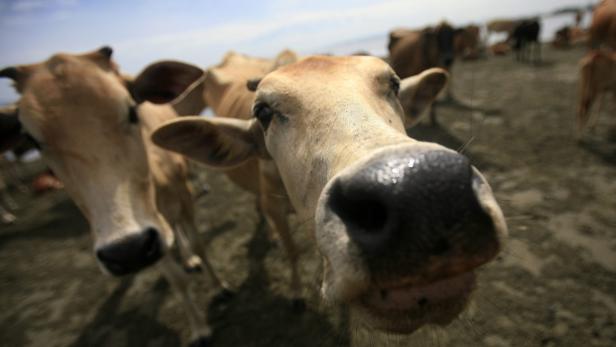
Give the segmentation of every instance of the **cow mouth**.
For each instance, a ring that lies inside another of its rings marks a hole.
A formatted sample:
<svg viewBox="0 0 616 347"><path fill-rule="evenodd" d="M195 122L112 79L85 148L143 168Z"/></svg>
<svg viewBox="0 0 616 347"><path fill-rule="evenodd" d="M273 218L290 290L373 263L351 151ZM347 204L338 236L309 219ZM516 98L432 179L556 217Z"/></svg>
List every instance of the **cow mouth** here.
<svg viewBox="0 0 616 347"><path fill-rule="evenodd" d="M419 286L404 285L400 286L372 286L353 306L360 311L361 315L369 324L377 329L394 333L409 334L427 324L445 325L450 323L464 310L477 281L473 272L466 273Z"/></svg>

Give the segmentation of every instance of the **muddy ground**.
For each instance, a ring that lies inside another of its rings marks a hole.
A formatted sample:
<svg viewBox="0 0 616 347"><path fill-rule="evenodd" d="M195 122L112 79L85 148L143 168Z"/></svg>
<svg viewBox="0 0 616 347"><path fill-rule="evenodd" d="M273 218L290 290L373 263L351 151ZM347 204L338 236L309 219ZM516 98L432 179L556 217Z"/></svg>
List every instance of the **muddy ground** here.
<svg viewBox="0 0 616 347"><path fill-rule="evenodd" d="M270 245L255 210L255 198L235 187L221 173L201 172L213 189L210 194L198 199L198 221L215 266L237 290L237 296L227 304L213 305L210 282L196 274L193 288L214 329L214 346L294 346L616 346L616 126L616 103L607 100L596 129L580 145L573 138L574 113L577 89L577 63L584 50L554 51L547 48L540 66L515 63L510 56L456 64L453 87L456 97L477 107L470 109L449 103L441 104L438 110L441 126L435 129L424 126L412 130L413 137L434 139L468 155L490 181L508 220L511 236L507 248L497 260L480 271L480 285L469 311L447 328L426 328L411 337L389 336L364 330L341 309L322 305L316 292L319 267L314 245L306 231L301 228L294 235L302 250L301 268L308 305L306 313L296 314L290 308L288 284L290 276L282 248ZM0 227L0 346L180 346L189 343L188 325L177 299L155 269L120 281L102 276L95 262L87 224L62 191L39 197L13 191L20 205L18 224Z"/></svg>

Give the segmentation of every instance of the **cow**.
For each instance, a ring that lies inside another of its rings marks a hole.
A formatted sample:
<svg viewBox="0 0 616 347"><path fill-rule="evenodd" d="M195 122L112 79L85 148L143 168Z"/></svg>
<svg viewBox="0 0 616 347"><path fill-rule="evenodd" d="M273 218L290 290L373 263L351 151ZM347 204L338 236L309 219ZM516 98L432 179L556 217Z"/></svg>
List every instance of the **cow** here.
<svg viewBox="0 0 616 347"><path fill-rule="evenodd" d="M486 28L489 36L493 33L505 33L508 37L513 31L518 24L518 20L506 19L497 19L491 21L486 24Z"/></svg>
<svg viewBox="0 0 616 347"><path fill-rule="evenodd" d="M146 69L134 79L120 74L109 46L83 54L58 53L41 63L9 67L0 71L0 76L12 79L20 97L17 108L10 114L2 114L3 133L10 135L1 138L0 148L7 148L24 137L30 137L41 150L42 158L63 183L66 191L89 222L94 240L94 253L102 271L115 277L135 273L156 264L180 296L188 316L194 346L207 345L211 331L202 312L196 305L187 287L189 279L183 269L176 264L169 251L176 241L187 264L203 265L212 281L225 295L229 294L226 283L218 278L205 256L203 245L195 241L197 230L194 219L193 202L187 176L187 162L182 156L164 150L152 144L150 134L159 124L178 116L171 106L151 103L165 103L174 99L203 74L201 70L190 70L169 84L165 74L171 67L158 64L152 69Z"/></svg>
<svg viewBox="0 0 616 347"><path fill-rule="evenodd" d="M594 8L591 25L589 29L591 48L595 49L600 48L606 48L612 50L616 50L616 0L603 0Z"/></svg>
<svg viewBox="0 0 616 347"><path fill-rule="evenodd" d="M580 60L580 65L579 97L577 115L577 135L579 140L581 138L584 128L588 124L590 116L590 111L595 100L600 97L605 93L611 92L616 101L616 53L597 50L588 53ZM595 116L590 125L592 128L596 123L598 116Z"/></svg>
<svg viewBox="0 0 616 347"><path fill-rule="evenodd" d="M273 59L257 58L234 52L227 53L220 64L207 68L199 82L190 87L182 101L174 104L174 108L181 114L199 114L205 107L210 107L216 116L222 119L228 118L247 119L252 118L252 106L254 99L254 89L262 76L268 73L298 60L298 55L289 50L284 50ZM287 254L291 271L291 285L292 305L295 310L301 311L305 305L301 294L302 288L298 267L298 256L297 247L293 240L287 218L288 214L294 211L276 166L272 161L259 158L252 158L237 164L225 167L224 173L240 187L257 195L257 208L265 218L268 228L270 239L280 239ZM441 91L446 84L448 76L446 70L434 68L403 80L401 84L400 98L406 115L405 124L410 127L420 121L423 114L433 101L433 97ZM180 76L186 73L178 70L176 74ZM171 66L174 62L163 62ZM173 66L182 67L181 63Z"/></svg>
<svg viewBox="0 0 616 347"><path fill-rule="evenodd" d="M541 48L540 37L541 25L538 19L526 19L518 22L513 31L509 39L512 44L512 48L516 53L516 59L519 61L539 62L541 59Z"/></svg>
<svg viewBox="0 0 616 347"><path fill-rule="evenodd" d="M450 70L455 58L454 43L455 31L453 27L446 22L442 22L437 27L431 27L421 30L397 29L390 32L388 45L389 55L389 62L393 69L400 78L404 78L418 74L427 69L434 67L438 67ZM436 113L433 107L430 113L431 124L436 126ZM447 96L451 98L450 89L447 89Z"/></svg>
<svg viewBox="0 0 616 347"><path fill-rule="evenodd" d="M289 198L300 220L310 222L323 262L321 293L326 302L345 304L366 326L384 331L409 334L425 324L444 325L452 321L464 308L475 285L474 269L494 259L508 234L505 220L487 182L463 155L436 144L417 141L406 136L403 109L398 99L399 87L404 84L384 61L375 57L350 56L346 57L312 56L280 68L268 74L257 83L251 119L184 117L166 123L152 133L154 143L214 167L232 167L256 157L271 161L276 165ZM410 85L417 88L418 78Z"/></svg>
<svg viewBox="0 0 616 347"><path fill-rule="evenodd" d="M480 28L475 25L466 25L468 26L457 28L455 29L454 42L454 50L455 56L460 58L469 60L479 58L480 52L479 53L480 37Z"/></svg>
<svg viewBox="0 0 616 347"><path fill-rule="evenodd" d="M555 36L552 42L553 47L559 49L564 49L572 47L573 45L585 43L588 39L588 34L585 30L580 27L576 26L567 26L562 27L556 31Z"/></svg>

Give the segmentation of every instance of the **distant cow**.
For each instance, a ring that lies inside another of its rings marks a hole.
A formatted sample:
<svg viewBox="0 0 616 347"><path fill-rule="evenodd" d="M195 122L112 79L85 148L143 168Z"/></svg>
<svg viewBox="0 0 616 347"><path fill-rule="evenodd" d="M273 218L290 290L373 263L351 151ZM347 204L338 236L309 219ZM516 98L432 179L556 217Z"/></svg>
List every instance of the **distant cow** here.
<svg viewBox="0 0 616 347"><path fill-rule="evenodd" d="M510 37L513 31L517 25L519 21L510 19L498 19L490 21L486 25L487 33L486 38L486 42L493 33L504 33L508 37Z"/></svg>
<svg viewBox="0 0 616 347"><path fill-rule="evenodd" d="M611 92L616 101L616 53L609 53L601 51L591 51L580 62L580 79L579 86L580 86L578 110L577 115L577 124L578 136L581 136L583 130L589 121L591 108L595 100L604 93ZM591 123L591 128L597 122L596 116Z"/></svg>
<svg viewBox="0 0 616 347"><path fill-rule="evenodd" d="M553 47L560 49L569 48L574 45L579 44L586 42L588 38L588 34L585 30L580 27L576 26L562 26L555 34L554 40L552 42Z"/></svg>
<svg viewBox="0 0 616 347"><path fill-rule="evenodd" d="M534 61L536 62L541 60L541 48L539 40L541 28L541 25L538 19L529 19L518 22L511 35L510 40L513 44L513 48L516 53L516 59L519 61Z"/></svg>
<svg viewBox="0 0 616 347"><path fill-rule="evenodd" d="M475 25L470 25L463 27L455 29L454 42L454 50L455 56L464 59L477 59L479 56L480 32L480 28Z"/></svg>
<svg viewBox="0 0 616 347"><path fill-rule="evenodd" d="M595 7L590 30L590 43L592 48L598 48L603 47L616 50L616 0L604 0Z"/></svg>
<svg viewBox="0 0 616 347"><path fill-rule="evenodd" d="M400 78L405 78L419 73L429 68L438 67L449 69L454 61L454 42L455 30L448 23L444 22L435 27L431 27L421 30L398 29L391 32L388 45L390 56L390 64Z"/></svg>
<svg viewBox="0 0 616 347"><path fill-rule="evenodd" d="M454 45L455 30L452 26L444 22L435 27L431 27L421 30L397 29L390 33L388 48L390 53L389 60L390 64L396 73L400 78L405 78L411 76L416 75L429 68L438 67L450 70L455 58ZM436 117L433 108L431 114L431 120L432 124L436 124Z"/></svg>

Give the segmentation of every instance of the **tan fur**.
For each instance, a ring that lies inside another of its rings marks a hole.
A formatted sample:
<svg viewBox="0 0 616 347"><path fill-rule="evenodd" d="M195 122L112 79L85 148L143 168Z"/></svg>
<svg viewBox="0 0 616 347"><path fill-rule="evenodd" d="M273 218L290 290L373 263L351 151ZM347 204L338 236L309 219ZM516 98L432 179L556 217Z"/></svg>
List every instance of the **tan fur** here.
<svg viewBox="0 0 616 347"><path fill-rule="evenodd" d="M592 23L589 30L590 34L590 43L593 48L598 48L603 47L616 50L616 0L604 0L596 6L593 13Z"/></svg>
<svg viewBox="0 0 616 347"><path fill-rule="evenodd" d="M590 118L590 111L595 100L604 94L611 92L616 100L616 53L608 53L600 51L592 51L580 60L579 100L578 104L577 123L578 138L582 133ZM597 118L596 116L591 123L591 128L595 125Z"/></svg>

